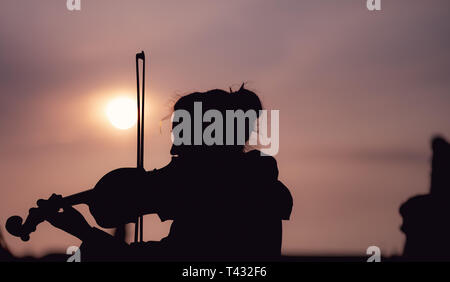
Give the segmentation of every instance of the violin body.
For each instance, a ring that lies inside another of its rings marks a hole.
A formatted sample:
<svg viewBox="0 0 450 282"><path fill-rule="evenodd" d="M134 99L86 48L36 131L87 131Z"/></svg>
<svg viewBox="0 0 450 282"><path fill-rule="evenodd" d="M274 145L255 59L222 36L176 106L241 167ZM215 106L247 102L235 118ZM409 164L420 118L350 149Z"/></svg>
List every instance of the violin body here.
<svg viewBox="0 0 450 282"><path fill-rule="evenodd" d="M89 207L91 213L99 226L106 228L114 228L124 224L130 223L135 221L137 216L141 215L141 208L138 202L140 189L145 189L145 182L144 180L146 173L143 168L120 168L110 172L101 178L92 190L92 194L86 199L86 203Z"/></svg>

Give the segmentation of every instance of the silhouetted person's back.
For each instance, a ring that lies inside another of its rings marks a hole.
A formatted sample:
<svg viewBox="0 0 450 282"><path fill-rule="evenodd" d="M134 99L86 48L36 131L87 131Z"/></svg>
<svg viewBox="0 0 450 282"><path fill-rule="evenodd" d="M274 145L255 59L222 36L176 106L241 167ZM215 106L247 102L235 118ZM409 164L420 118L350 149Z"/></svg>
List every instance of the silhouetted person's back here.
<svg viewBox="0 0 450 282"><path fill-rule="evenodd" d="M401 230L406 234L406 241L404 249L404 257L408 260L450 260L450 157L450 146L442 137L437 137L432 140L432 150L433 150L430 194L414 196L400 207L400 213L403 218L403 223Z"/></svg>
<svg viewBox="0 0 450 282"><path fill-rule="evenodd" d="M289 219L292 205L290 194L288 190L278 179L278 172L276 161L271 157L261 157L260 152L255 150L248 153L230 153L219 156L201 155L196 155L195 166L190 159L181 156L171 162L169 166L153 174L149 173L148 183L160 186L158 193L149 188L148 197L158 197L158 213L162 220L174 219L169 236L162 241L163 251L169 255L184 259L262 259L275 258L280 256L282 228L281 219Z"/></svg>

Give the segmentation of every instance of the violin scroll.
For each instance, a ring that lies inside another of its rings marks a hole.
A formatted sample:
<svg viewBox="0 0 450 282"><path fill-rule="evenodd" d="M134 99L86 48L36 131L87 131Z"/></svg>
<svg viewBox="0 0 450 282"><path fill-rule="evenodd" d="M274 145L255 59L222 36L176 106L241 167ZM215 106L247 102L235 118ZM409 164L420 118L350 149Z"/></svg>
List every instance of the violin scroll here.
<svg viewBox="0 0 450 282"><path fill-rule="evenodd" d="M7 231L12 235L20 238L24 241L28 241L30 238L30 234L36 230L36 227L46 219L45 215L51 212L57 212L59 208L57 204L61 201L58 199L57 201L51 202L44 200L39 200L37 204L38 204L39 208L31 208L27 217L25 221L19 216L13 216L9 217L7 221L5 226ZM54 198L58 198L59 196L53 195Z"/></svg>
<svg viewBox="0 0 450 282"><path fill-rule="evenodd" d="M24 241L28 241L30 237L29 238L29 234L23 234L23 227L22 222L23 224L23 219L19 216L13 216L9 217L6 223L6 229L10 234L14 236L19 237Z"/></svg>

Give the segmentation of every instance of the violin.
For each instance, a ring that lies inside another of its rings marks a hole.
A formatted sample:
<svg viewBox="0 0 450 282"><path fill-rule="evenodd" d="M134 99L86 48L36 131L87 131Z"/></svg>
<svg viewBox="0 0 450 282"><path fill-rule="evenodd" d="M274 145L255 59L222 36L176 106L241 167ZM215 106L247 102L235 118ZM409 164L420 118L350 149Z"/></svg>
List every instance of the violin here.
<svg viewBox="0 0 450 282"><path fill-rule="evenodd" d="M6 223L6 230L12 235L20 238L24 241L28 241L31 233L35 231L37 226L44 221L51 214L59 211L64 206L71 205L87 204L92 215L98 225L104 228L115 228L125 224L135 222L136 218L150 212L143 210L139 202L140 189L149 189L144 187L146 173L143 168L120 168L110 172L101 178L94 188L58 199L53 201L41 200L37 202L38 207L30 209L27 217L24 222L20 216L13 216L9 217Z"/></svg>

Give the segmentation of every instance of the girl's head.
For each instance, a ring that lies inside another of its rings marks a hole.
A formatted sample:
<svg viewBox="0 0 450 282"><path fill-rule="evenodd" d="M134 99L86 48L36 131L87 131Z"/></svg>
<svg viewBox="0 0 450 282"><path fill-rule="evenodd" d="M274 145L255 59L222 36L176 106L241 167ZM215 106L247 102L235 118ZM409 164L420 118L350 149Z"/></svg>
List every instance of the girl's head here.
<svg viewBox="0 0 450 282"><path fill-rule="evenodd" d="M255 93L249 90L245 89L243 84L239 90L235 92L228 92L218 89L211 90L206 92L195 92L182 97L175 103L174 108L172 127L173 143L171 151L171 155L180 155L205 153L232 152L243 151L245 144L248 140L262 109L261 101Z"/></svg>

